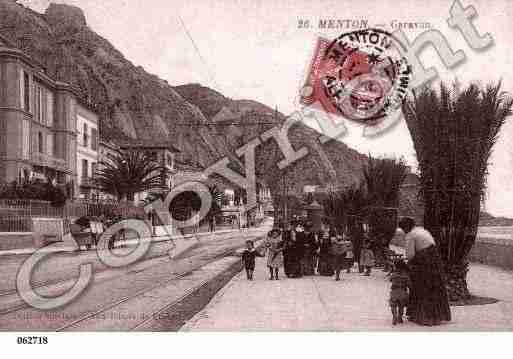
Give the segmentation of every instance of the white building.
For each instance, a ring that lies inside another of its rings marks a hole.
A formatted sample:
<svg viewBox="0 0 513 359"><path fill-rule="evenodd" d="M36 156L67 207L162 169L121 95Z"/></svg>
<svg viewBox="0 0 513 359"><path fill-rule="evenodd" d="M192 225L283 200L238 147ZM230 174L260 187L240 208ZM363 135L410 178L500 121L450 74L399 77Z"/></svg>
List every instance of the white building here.
<svg viewBox="0 0 513 359"><path fill-rule="evenodd" d="M77 110L77 157L77 189L76 193L78 198L89 199L97 195L93 180L93 175L96 170L99 159L99 151L98 116L93 112L78 103Z"/></svg>

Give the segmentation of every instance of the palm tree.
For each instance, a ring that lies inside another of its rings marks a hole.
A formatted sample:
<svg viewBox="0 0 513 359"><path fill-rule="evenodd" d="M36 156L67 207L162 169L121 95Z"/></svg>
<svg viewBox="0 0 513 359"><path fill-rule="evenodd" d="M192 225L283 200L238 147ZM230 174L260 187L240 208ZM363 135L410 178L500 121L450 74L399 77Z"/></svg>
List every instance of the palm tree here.
<svg viewBox="0 0 513 359"><path fill-rule="evenodd" d="M167 175L167 168L152 160L148 155L141 151L131 150L120 150L116 152L108 155L105 161L100 161L99 168L95 174L95 182L101 191L114 195L120 200L126 199L133 202L135 193L150 191L161 190L167 188L164 180Z"/></svg>
<svg viewBox="0 0 513 359"><path fill-rule="evenodd" d="M407 174L407 165L403 159L387 158L374 158L369 154L367 164L364 168L364 177L367 189L367 201L368 205L367 212L370 236L374 240L375 248L380 259L384 259L383 252L384 248L387 248L394 235L396 227L400 188Z"/></svg>
<svg viewBox="0 0 513 359"><path fill-rule="evenodd" d="M356 233L363 234L363 224L362 215L367 203L366 191L362 182L358 185L354 185L341 191L334 192L332 191L328 192L327 198L322 202L326 214L337 227L346 229L349 233L354 235Z"/></svg>
<svg viewBox="0 0 513 359"><path fill-rule="evenodd" d="M461 91L456 84L451 88L442 83L438 92L430 88L426 88L409 98L403 105L403 111L414 143L420 170L421 192L425 207L424 225L433 235L439 247L447 276L447 287L451 300L465 299L470 297L466 281L466 276L468 269L468 255L475 241L479 219L481 203L485 195L487 168L492 149L497 140L500 129L512 112L513 100L500 91L501 83L483 88L475 84L471 84Z"/></svg>

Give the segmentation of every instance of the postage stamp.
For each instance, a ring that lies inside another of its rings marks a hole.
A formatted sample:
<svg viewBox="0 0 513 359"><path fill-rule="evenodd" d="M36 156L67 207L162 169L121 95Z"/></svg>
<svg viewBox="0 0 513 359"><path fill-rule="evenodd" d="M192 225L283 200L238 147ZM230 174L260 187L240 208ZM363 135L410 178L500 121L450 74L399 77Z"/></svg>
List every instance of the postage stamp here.
<svg viewBox="0 0 513 359"><path fill-rule="evenodd" d="M395 39L392 34L380 29L364 29L345 33L331 41L322 37L318 38L308 72L305 83L301 90L300 101L303 105L310 105L316 102L320 103L324 111L350 119L372 124L377 123L383 118L399 108L406 95L410 81L412 71L410 66L399 50L401 43Z"/></svg>

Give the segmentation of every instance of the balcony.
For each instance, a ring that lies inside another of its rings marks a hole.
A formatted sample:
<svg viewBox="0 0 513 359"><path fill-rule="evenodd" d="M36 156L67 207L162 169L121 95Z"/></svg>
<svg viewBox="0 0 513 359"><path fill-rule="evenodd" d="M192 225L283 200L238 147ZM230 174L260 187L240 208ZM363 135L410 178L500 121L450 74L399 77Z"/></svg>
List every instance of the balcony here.
<svg viewBox="0 0 513 359"><path fill-rule="evenodd" d="M31 160L34 164L39 166L52 168L61 171L67 171L68 169L66 165L66 161L64 159L60 159L47 155L43 153L36 152L32 152L34 153L31 153Z"/></svg>

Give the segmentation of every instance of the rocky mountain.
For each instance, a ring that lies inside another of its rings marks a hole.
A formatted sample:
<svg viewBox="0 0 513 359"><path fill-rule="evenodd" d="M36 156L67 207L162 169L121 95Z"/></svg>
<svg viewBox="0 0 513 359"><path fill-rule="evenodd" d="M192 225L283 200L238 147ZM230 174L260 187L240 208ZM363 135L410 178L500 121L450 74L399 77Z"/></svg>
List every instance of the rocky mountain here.
<svg viewBox="0 0 513 359"><path fill-rule="evenodd" d="M235 149L248 140L285 120L285 116L273 109L251 100L232 100L213 90L197 84L174 86L130 62L104 38L97 34L89 27L82 11L76 7L60 4L50 4L46 11L40 14L11 0L0 0L0 34L12 42L40 63L46 73L56 79L74 84L82 92L83 101L91 104L100 115L102 136L112 140L151 139L168 140L182 151L184 159L206 167L224 156L230 156L238 169L242 168L241 161L235 157ZM286 169L287 182L292 184L295 191L301 191L303 184L317 184L333 182L343 186L359 181L363 156L339 142L331 141L322 145L317 140L318 134L306 126L296 126L289 133L293 147L308 146L309 156ZM267 141L257 149L257 173L260 179L270 184L273 190L277 191L276 180L282 173L275 164L283 157L274 141ZM244 126L229 125L230 121L242 122Z"/></svg>
<svg viewBox="0 0 513 359"><path fill-rule="evenodd" d="M185 99L196 106L208 117L217 136L222 137L232 151L273 127L282 124L287 117L278 111L260 103L249 100L232 100L213 90L198 84L188 84L175 87L176 91ZM337 141L330 141L322 145L316 139L320 136L315 130L300 124L290 128L289 135L292 145L297 149L305 145L309 150L309 155L286 169L286 176L290 179L287 186L291 186L294 193L300 193L305 184L324 185L328 182L343 186L348 186L360 180L362 166L366 157L342 143ZM274 165L284 157L274 141L266 141L257 148L257 175L268 183L272 183L277 174L281 173ZM278 191L282 191L280 181L273 187ZM233 123L242 124L242 126L234 126Z"/></svg>

